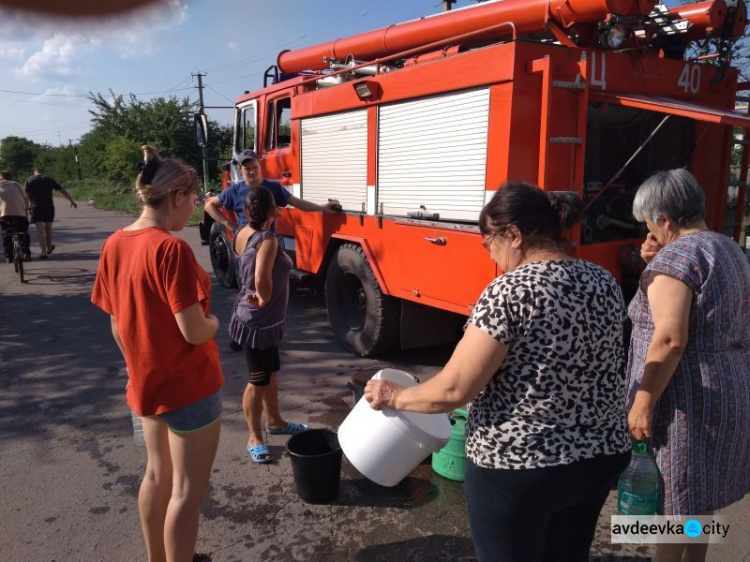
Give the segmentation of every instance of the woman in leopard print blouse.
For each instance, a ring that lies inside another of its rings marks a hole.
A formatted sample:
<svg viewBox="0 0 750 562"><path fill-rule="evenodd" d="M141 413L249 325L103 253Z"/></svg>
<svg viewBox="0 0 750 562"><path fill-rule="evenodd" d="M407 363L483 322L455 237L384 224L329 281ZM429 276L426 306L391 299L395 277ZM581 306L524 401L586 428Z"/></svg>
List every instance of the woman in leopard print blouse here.
<svg viewBox="0 0 750 562"><path fill-rule="evenodd" d="M614 278L601 267L567 256L563 234L577 218L579 203L575 196L554 196L526 183L510 182L503 185L480 215L479 224L484 246L504 273L487 286L468 321L466 332L446 367L428 382L408 390L388 381L369 381L365 395L373 407L422 412L448 412L472 399L467 427L467 463L465 487L472 536L480 561L587 560L599 513L618 474L630 461L630 443L624 405L624 357L622 324L626 314L621 291Z"/></svg>

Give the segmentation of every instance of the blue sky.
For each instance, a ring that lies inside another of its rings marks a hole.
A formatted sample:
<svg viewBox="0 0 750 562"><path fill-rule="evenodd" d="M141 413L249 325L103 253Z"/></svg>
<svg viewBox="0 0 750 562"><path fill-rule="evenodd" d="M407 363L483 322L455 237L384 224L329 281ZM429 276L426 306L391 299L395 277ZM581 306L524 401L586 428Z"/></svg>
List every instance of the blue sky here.
<svg viewBox="0 0 750 562"><path fill-rule="evenodd" d="M440 12L441 0L161 0L157 7L106 20L74 22L0 9L0 139L13 135L56 146L76 140L90 129L88 92L135 94L141 99L173 95L197 100L196 83L190 73L205 73L204 103L208 106L231 106L240 93L262 87L262 75L281 50L297 48ZM207 110L212 119L229 123L233 114L227 109ZM458 0L457 8L472 5L473 0Z"/></svg>

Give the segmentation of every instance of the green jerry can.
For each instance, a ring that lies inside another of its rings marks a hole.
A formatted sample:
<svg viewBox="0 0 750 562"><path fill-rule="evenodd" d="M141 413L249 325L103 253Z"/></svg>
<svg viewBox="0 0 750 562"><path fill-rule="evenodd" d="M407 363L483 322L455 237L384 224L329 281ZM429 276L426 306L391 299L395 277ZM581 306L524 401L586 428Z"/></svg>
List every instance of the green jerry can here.
<svg viewBox="0 0 750 562"><path fill-rule="evenodd" d="M468 415L466 410L460 409L456 409L450 414L451 432L451 436L447 444L439 451L432 454L432 468L438 474L446 478L456 481L463 482L465 477L466 456L465 449L465 427Z"/></svg>

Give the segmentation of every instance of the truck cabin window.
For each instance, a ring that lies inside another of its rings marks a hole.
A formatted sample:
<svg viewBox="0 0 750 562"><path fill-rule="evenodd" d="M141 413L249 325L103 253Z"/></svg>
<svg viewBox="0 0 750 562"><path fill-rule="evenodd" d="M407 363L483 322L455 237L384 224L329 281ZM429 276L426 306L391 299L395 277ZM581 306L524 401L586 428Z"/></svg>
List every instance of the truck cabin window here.
<svg viewBox="0 0 750 562"><path fill-rule="evenodd" d="M255 140L255 129L256 125L255 108L256 107L252 106L242 111L242 129L240 141L242 143L238 150L250 149L256 151Z"/></svg>
<svg viewBox="0 0 750 562"><path fill-rule="evenodd" d="M584 179L584 205L598 197L582 219L582 244L589 244L643 237L646 229L632 217L632 203L636 190L644 180L657 171L689 166L693 150L695 124L693 120L672 114L635 158L608 189L599 196L600 191L609 183L665 118L665 114L634 108L603 103L594 103L589 106L588 115Z"/></svg>
<svg viewBox="0 0 750 562"><path fill-rule="evenodd" d="M276 148L282 148L290 146L291 142L291 97L268 101L267 109L266 146L267 150L272 150Z"/></svg>

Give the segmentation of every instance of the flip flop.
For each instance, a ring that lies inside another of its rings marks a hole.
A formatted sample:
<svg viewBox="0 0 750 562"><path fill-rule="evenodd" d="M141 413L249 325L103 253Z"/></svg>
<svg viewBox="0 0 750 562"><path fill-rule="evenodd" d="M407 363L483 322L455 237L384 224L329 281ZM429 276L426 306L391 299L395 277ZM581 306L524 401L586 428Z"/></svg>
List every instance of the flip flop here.
<svg viewBox="0 0 750 562"><path fill-rule="evenodd" d="M272 462L273 460L268 447L266 444L262 444L254 446L247 445L246 448L247 451L250 455L252 461L259 464L267 464Z"/></svg>
<svg viewBox="0 0 750 562"><path fill-rule="evenodd" d="M295 435L299 433L308 429L308 425L297 422L291 422L287 421L284 427L280 428L267 428L267 433L273 435L278 435L282 434L291 435Z"/></svg>

